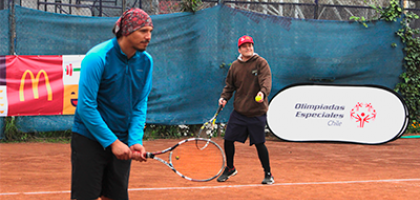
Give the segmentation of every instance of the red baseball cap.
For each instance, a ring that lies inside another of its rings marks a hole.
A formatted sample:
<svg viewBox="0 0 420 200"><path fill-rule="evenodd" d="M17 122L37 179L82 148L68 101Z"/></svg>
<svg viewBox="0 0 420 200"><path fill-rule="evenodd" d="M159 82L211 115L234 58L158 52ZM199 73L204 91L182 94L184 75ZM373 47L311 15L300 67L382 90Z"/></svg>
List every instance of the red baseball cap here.
<svg viewBox="0 0 420 200"><path fill-rule="evenodd" d="M240 37L238 41L238 46L239 48L242 44L246 43L250 43L254 44L252 37L245 35L241 37Z"/></svg>

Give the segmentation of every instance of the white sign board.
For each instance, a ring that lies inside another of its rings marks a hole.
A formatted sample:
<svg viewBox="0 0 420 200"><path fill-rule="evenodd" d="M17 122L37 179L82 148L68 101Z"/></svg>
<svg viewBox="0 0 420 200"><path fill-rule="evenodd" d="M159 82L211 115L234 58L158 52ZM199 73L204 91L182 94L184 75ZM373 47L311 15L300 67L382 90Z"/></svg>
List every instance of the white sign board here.
<svg viewBox="0 0 420 200"><path fill-rule="evenodd" d="M379 144L388 142L398 138L404 132L407 127L408 121L408 112L404 103L397 93L385 87L370 85L363 86L347 85L317 85L302 84L290 86L282 90L271 99L267 116L267 123L269 128L274 135L283 140L300 142L307 141L326 141L347 142L369 144Z"/></svg>

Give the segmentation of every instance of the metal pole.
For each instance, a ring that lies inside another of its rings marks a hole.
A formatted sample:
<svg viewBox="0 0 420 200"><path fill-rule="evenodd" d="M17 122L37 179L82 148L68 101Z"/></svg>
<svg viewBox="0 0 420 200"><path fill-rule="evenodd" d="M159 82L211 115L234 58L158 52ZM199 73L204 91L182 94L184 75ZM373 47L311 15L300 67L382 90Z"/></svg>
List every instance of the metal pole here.
<svg viewBox="0 0 420 200"><path fill-rule="evenodd" d="M16 31L15 16L15 4L14 0L9 0L9 11L10 9L9 16L9 24L10 28L9 37L10 48L9 51L9 55L15 55L15 42L16 34L15 29Z"/></svg>
<svg viewBox="0 0 420 200"><path fill-rule="evenodd" d="M4 0L0 0L0 10L3 10L4 8Z"/></svg>
<svg viewBox="0 0 420 200"><path fill-rule="evenodd" d="M123 0L122 3L122 12L123 14L126 10L126 0Z"/></svg>
<svg viewBox="0 0 420 200"><path fill-rule="evenodd" d="M314 0L316 1L313 3L315 3L314 10L314 19L318 19L318 0Z"/></svg>
<svg viewBox="0 0 420 200"><path fill-rule="evenodd" d="M102 0L99 0L99 16L102 17Z"/></svg>

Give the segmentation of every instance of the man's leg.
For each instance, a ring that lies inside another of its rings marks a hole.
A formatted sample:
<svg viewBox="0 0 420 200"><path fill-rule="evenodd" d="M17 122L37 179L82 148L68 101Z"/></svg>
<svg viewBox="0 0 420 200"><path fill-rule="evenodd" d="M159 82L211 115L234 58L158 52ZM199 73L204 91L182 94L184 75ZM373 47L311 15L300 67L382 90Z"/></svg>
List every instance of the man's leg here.
<svg viewBox="0 0 420 200"><path fill-rule="evenodd" d="M232 176L236 175L237 173L237 172L234 166L234 160L235 148L234 143L233 141L225 140L224 143L225 152L227 163L227 165L223 173L217 180L219 182L224 182Z"/></svg>
<svg viewBox="0 0 420 200"><path fill-rule="evenodd" d="M271 173L271 169L269 160L269 156L268 151L264 142L259 144L255 144L260 161L264 170L265 176L263 181L262 184L272 184L274 183L274 179Z"/></svg>
<svg viewBox="0 0 420 200"><path fill-rule="evenodd" d="M227 166L230 168L234 168L234 159L235 149L234 142L232 141L225 140L224 143L225 154L226 156Z"/></svg>
<svg viewBox="0 0 420 200"><path fill-rule="evenodd" d="M264 143L260 143L262 144L255 144L260 161L264 170L264 172L271 172L270 164L269 160L269 156L268 151Z"/></svg>
<svg viewBox="0 0 420 200"><path fill-rule="evenodd" d="M102 192L102 183L103 173L107 164L107 157L105 152L102 147L99 143L77 133L72 133L71 147L72 151L71 158L72 167L71 192L71 199L96 199L100 197Z"/></svg>

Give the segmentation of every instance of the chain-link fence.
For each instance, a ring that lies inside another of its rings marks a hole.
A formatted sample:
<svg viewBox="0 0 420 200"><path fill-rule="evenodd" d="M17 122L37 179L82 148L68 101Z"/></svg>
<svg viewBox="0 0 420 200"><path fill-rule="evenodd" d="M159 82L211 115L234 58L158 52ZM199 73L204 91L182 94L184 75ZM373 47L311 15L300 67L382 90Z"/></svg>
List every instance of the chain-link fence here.
<svg viewBox="0 0 420 200"><path fill-rule="evenodd" d="M182 0L0 0L0 11L4 10L7 12L1 12L0 15L9 15L8 20L0 22L7 30L0 31L0 43L13 44L9 46L1 44L0 48L1 52L14 52L15 48L13 37L16 33L14 29L15 24L13 9L13 5L19 5L23 7L54 13L58 13L68 15L91 16L118 17L126 10L133 7L139 7L143 9L148 13L152 15L168 14L180 12ZM228 7L267 15L306 19L329 20L347 21L352 16L362 16L368 19L372 18L377 14L375 10L368 5L375 4L386 8L391 0L360 0L356 1L352 0L243 0L203 0L202 9L213 7L219 4L223 4ZM420 0L401 0L401 4L409 11L413 12L420 16ZM415 20L410 22L411 28L420 28L420 20ZM8 13L5 9L9 9Z"/></svg>
<svg viewBox="0 0 420 200"><path fill-rule="evenodd" d="M98 16L109 17L120 16L123 11L129 8L134 7L139 7L140 4L139 1L121 0L35 0L14 0L15 4L19 5L23 7L35 9L50 12L64 14L78 15L85 16Z"/></svg>
<svg viewBox="0 0 420 200"><path fill-rule="evenodd" d="M361 0L357 1L351 0L248 0L244 1L232 0L203 0L202 8L207 8L212 7L221 3L232 8L272 15L306 19L341 20L349 20L349 16L363 16L368 19L372 17L377 13L368 5L375 4L385 7L389 5L389 0L366 0L366 2ZM49 12L67 14L87 16L104 16L111 17L120 16L123 11L132 7L139 7L143 9L148 13L152 15L166 14L180 12L180 6L181 0L35 0L0 0L0 10L8 7L11 1L20 6ZM420 0L401 0L401 3L406 9L420 15Z"/></svg>
<svg viewBox="0 0 420 200"><path fill-rule="evenodd" d="M404 6L407 10L412 12L420 16L420 0L412 0L404 3ZM420 20L417 20L410 22L410 26L413 28L420 28ZM417 37L419 37L418 35Z"/></svg>
<svg viewBox="0 0 420 200"><path fill-rule="evenodd" d="M126 10L133 7L139 7L143 9L148 13L152 15L166 14L180 12L181 8L180 6L181 0L170 0L172 1L164 0L35 0L0 0L0 10L8 8L10 2L23 7L35 9L55 13L88 16L95 16L114 17L119 16ZM207 8L212 7L218 4L218 0L203 0L202 8Z"/></svg>
<svg viewBox="0 0 420 200"><path fill-rule="evenodd" d="M244 1L238 0L202 0L202 9L212 7L221 3L232 8L248 11L271 15L305 19L337 20L342 21L346 21L352 16L362 16L369 19L377 15L376 11L367 5L378 5L385 7L389 5L389 0L360 0L356 1L352 0L248 0ZM167 14L180 12L181 8L180 4L182 0L35 0L0 0L2 7L7 8L7 3L12 1L16 4L26 7L50 12L66 14L89 16L103 16L112 17L119 16L127 9L134 7L139 7L143 9L148 13L152 15ZM420 0L401 0L402 7L420 16ZM410 22L411 27L416 28L420 28L420 19Z"/></svg>

